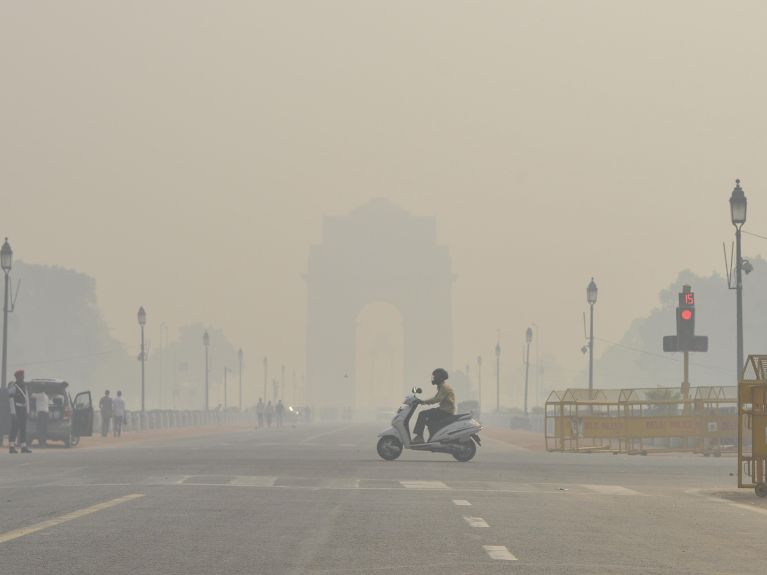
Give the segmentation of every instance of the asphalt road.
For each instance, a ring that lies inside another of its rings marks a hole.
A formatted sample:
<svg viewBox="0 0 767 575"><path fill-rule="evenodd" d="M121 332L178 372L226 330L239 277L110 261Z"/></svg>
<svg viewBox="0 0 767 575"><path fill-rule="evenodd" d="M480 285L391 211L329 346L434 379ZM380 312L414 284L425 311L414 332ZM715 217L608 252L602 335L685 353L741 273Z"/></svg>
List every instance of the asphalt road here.
<svg viewBox="0 0 767 575"><path fill-rule="evenodd" d="M376 432L386 424L336 424L265 430L235 430L211 435L125 442L102 447L36 450L31 456L0 453L0 573L20 575L64 574L358 574L417 573L433 575L495 573L556 573L643 574L764 573L767 502L757 499L751 490L735 490L735 459L727 457L577 455L527 451L487 438L474 461L462 464L443 454L405 452L397 462L382 462L375 453Z"/></svg>

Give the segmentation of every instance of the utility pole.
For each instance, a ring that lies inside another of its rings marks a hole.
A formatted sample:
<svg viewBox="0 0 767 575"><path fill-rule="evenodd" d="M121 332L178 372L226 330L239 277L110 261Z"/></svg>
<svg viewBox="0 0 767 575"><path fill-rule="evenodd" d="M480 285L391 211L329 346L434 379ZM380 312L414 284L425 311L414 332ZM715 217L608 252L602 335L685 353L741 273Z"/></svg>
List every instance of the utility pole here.
<svg viewBox="0 0 767 575"><path fill-rule="evenodd" d="M4 243L0 249L0 262L4 275L4 295L3 318L2 366L2 372L0 375L0 388L6 388L7 380L7 345L9 302L9 276L12 266L12 260L13 252L8 242L7 236Z"/></svg>
<svg viewBox="0 0 767 575"><path fill-rule="evenodd" d="M242 385L243 363L243 351L241 347L238 352L239 368L239 408L242 412Z"/></svg>
<svg viewBox="0 0 767 575"><path fill-rule="evenodd" d="M499 339L495 348L496 362L496 376L497 381L496 398L496 413L500 413L500 355L501 351Z"/></svg>

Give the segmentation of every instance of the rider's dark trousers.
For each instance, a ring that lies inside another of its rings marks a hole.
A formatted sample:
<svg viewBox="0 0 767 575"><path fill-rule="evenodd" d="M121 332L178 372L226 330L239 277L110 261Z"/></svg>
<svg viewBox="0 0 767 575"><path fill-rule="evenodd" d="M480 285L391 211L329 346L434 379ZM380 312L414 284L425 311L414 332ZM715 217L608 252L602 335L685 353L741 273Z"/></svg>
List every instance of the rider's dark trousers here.
<svg viewBox="0 0 767 575"><path fill-rule="evenodd" d="M414 434L418 436L423 436L424 428L428 425L431 434L442 425L440 425L443 420L453 417L450 414L438 408L434 408L432 409L424 410L419 413L414 429Z"/></svg>
<svg viewBox="0 0 767 575"><path fill-rule="evenodd" d="M27 414L26 409L22 408L17 405L15 408L16 414L12 416L11 428L9 438L9 444L12 445L16 442L17 436L20 444L26 445L27 439L26 432Z"/></svg>

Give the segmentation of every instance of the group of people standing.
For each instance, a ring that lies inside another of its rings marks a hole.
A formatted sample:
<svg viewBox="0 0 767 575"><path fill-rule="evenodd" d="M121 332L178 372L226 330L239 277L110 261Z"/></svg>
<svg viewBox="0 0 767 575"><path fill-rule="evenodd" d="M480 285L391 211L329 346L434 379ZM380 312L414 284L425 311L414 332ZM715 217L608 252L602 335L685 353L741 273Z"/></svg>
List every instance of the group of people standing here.
<svg viewBox="0 0 767 575"><path fill-rule="evenodd" d="M260 397L256 406L257 424L258 428L263 428L265 422L267 427L271 427L273 419L276 419L276 427L282 427L284 422L285 408L282 400L278 400L277 404L273 405L270 399L265 405L262 399Z"/></svg>
<svg viewBox="0 0 767 575"><path fill-rule="evenodd" d="M101 434L103 438L109 434L110 422L113 424L113 437L120 437L125 420L126 414L125 403L120 390L117 391L116 397L112 398L109 390L105 390L104 396L99 400L99 406L101 417Z"/></svg>

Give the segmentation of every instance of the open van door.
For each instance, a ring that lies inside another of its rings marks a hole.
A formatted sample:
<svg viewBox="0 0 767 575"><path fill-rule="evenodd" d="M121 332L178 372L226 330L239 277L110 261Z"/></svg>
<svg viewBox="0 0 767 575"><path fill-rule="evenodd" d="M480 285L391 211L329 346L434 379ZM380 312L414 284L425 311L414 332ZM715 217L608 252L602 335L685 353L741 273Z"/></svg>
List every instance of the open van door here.
<svg viewBox="0 0 767 575"><path fill-rule="evenodd" d="M77 393L74 402L74 407L73 414L71 435L77 437L88 437L92 436L93 424L93 409L91 395L89 391Z"/></svg>

